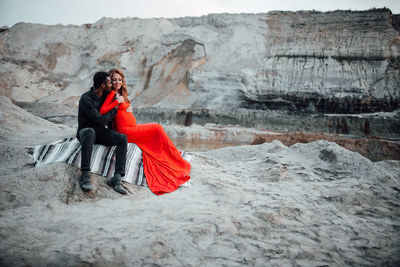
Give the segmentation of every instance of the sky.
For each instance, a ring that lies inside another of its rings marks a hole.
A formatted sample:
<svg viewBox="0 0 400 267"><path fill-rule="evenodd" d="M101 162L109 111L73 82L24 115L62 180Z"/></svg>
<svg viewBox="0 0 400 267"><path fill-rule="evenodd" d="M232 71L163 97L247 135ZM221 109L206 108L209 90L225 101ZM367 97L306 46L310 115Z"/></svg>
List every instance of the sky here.
<svg viewBox="0 0 400 267"><path fill-rule="evenodd" d="M400 14L400 0L272 0L178 0L0 0L0 27L5 26L10 27L19 22L23 22L38 23L50 25L61 24L66 25L70 24L79 25L89 23L94 23L103 17L121 18L128 17L150 18L159 17L169 18L173 17L196 16L206 15L212 13L265 13L269 11L278 10L293 11L306 10L330 11L339 9L346 10L364 10L376 7L377 8L386 7L391 9L394 14Z"/></svg>

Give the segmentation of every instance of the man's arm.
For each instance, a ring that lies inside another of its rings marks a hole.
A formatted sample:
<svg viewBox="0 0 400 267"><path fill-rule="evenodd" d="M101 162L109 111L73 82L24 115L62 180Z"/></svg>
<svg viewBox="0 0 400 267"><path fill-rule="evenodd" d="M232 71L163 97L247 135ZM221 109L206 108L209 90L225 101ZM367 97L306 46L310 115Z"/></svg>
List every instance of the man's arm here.
<svg viewBox="0 0 400 267"><path fill-rule="evenodd" d="M99 111L96 108L91 101L89 101L86 99L81 99L81 101L80 105L82 105L83 109L83 113L93 122L98 125L103 127L110 123L114 118L117 112L118 111L114 108L110 110L110 111L103 115L101 115Z"/></svg>

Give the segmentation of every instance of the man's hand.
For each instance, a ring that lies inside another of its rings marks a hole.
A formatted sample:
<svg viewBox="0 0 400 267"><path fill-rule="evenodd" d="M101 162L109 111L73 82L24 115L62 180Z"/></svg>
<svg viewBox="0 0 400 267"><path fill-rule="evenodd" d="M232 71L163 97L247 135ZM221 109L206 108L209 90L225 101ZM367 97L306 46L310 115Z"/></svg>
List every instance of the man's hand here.
<svg viewBox="0 0 400 267"><path fill-rule="evenodd" d="M130 104L126 111L132 113L133 112L132 107Z"/></svg>
<svg viewBox="0 0 400 267"><path fill-rule="evenodd" d="M121 103L125 102L124 97L122 95L118 94L117 95L116 100L120 103Z"/></svg>

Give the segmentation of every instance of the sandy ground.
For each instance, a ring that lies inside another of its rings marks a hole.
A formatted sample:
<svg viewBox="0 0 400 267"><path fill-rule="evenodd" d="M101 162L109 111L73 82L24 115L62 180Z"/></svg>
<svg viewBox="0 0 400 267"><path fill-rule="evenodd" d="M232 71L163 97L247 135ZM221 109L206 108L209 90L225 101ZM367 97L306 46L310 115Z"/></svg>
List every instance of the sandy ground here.
<svg viewBox="0 0 400 267"><path fill-rule="evenodd" d="M120 195L105 185L104 177L92 175L95 191L87 195L80 190L77 181L79 170L64 164L52 164L34 168L28 147L40 142L57 140L56 136L71 135L73 129L57 125L32 117L10 103L1 102L0 153L1 157L0 194L0 266L7 266L134 266L138 265L187 266L289 266L293 265L312 266L341 266L345 265L368 266L397 266L400 262L400 161L383 161L374 163L357 153L349 151L331 142L319 141L287 147L278 141L256 145L230 147L204 152L193 152L191 185L162 196L153 195L148 188L128 185L130 192L127 196Z"/></svg>

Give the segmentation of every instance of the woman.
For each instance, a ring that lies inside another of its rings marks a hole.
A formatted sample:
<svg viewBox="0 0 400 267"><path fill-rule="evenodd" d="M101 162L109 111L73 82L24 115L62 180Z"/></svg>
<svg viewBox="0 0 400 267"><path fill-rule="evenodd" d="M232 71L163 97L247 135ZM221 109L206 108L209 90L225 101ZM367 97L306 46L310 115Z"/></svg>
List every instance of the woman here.
<svg viewBox="0 0 400 267"><path fill-rule="evenodd" d="M118 111L114 119L113 123L115 130L127 136L129 143L134 143L140 147L143 152L143 161L144 171L148 185L151 191L158 195L174 191L181 185L189 180L191 167L190 163L183 159L180 152L176 148L165 132L160 124L155 123L141 124L137 124L131 108L123 72L118 69L113 69L109 71L112 83L112 90L106 98L100 110L100 114L104 114L117 106Z"/></svg>

